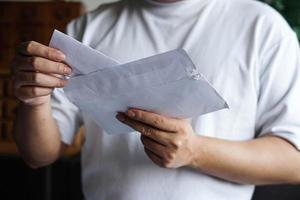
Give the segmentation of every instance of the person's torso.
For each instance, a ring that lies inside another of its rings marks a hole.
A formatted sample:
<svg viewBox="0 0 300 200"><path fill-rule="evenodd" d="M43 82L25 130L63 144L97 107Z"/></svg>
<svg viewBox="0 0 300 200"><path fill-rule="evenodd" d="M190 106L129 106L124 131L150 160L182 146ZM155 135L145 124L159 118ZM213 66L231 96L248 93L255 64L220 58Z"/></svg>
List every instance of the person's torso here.
<svg viewBox="0 0 300 200"><path fill-rule="evenodd" d="M256 111L259 87L259 70L258 57L262 47L260 43L266 32L264 22L264 6L253 1L241 0L187 0L170 4L159 4L151 2L144 2L138 5L118 3L102 7L86 16L87 24L82 38L82 42L123 63L179 48L185 49L199 70L228 103L229 109L217 111L190 120L196 134L231 140L248 140L255 137L255 131ZM134 132L130 134L116 135L107 134L83 113L86 134L86 138L82 153L82 177L85 196L87 200L102 199L127 200L138 199L206 200L231 199L247 200L251 198L254 186L249 185L239 185L208 176L200 172L186 168L174 169L164 169L157 166L149 160L144 152L138 133Z"/></svg>

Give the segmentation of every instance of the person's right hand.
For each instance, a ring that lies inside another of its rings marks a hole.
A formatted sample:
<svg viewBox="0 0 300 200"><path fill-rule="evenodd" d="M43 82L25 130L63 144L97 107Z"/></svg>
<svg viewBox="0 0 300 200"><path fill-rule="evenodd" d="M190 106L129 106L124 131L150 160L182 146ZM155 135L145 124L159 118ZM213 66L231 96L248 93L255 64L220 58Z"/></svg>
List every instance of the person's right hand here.
<svg viewBox="0 0 300 200"><path fill-rule="evenodd" d="M57 88L65 86L66 82L63 75L69 75L71 72L71 68L63 63L65 56L62 52L53 48L48 47L37 42L31 41L20 44L16 51L15 56L11 63L11 67L14 89L14 93L17 98L21 101L27 105L34 106L43 105L41 104L49 103L51 94L54 88L58 87Z"/></svg>

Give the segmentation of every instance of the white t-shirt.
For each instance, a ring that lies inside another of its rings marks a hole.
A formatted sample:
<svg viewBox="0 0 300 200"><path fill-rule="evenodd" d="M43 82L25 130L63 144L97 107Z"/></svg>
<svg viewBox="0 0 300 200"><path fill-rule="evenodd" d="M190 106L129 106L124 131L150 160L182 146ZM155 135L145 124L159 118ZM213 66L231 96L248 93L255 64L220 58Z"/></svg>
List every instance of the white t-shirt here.
<svg viewBox="0 0 300 200"><path fill-rule="evenodd" d="M88 45L123 63L171 50L178 48L184 48L202 73L228 103L230 108L194 118L191 122L196 134L236 141L248 140L269 133L285 138L300 149L300 102L299 49L297 38L292 30L278 13L266 5L252 0L185 0L173 3L158 3L151 0L135 0L135 4L131 1L102 5L97 9L74 21L68 27L68 34ZM53 114L60 128L63 142L70 144L78 127L83 124L86 132L86 137L82 151L82 170L83 192L87 200L133 200L137 199L156 200L250 200L255 186L237 184L219 179L185 167L177 169L165 169L153 164L144 152L138 133L118 135L108 135L89 118L66 99L61 89L56 89L53 95Z"/></svg>

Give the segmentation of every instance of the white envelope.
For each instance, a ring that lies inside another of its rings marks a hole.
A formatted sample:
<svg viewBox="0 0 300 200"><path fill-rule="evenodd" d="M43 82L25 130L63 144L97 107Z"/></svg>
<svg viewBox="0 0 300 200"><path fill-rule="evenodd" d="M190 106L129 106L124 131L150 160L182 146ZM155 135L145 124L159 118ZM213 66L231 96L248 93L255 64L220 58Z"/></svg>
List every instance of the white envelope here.
<svg viewBox="0 0 300 200"><path fill-rule="evenodd" d="M65 53L66 57L66 63L72 67L72 76L82 75L90 73L96 71L100 69L109 67L114 66L120 64L120 63L96 50L84 45L73 38L59 31L54 30L50 42L49 46L60 50Z"/></svg>
<svg viewBox="0 0 300 200"><path fill-rule="evenodd" d="M117 64L118 62L99 52L83 45L77 41L61 33L55 32L50 43L51 46L61 50L66 54L66 62L74 69L76 69L76 76L71 77L68 84L64 89L65 93L69 100L79 107L81 111L88 115L100 126L107 132L113 134L133 132L131 128L119 122L115 117L118 111L123 112L132 107L150 111L172 117L183 118L190 118L229 107L227 103L205 79L197 69L185 51L181 49L175 50L123 64ZM76 45L76 52L73 51Z"/></svg>

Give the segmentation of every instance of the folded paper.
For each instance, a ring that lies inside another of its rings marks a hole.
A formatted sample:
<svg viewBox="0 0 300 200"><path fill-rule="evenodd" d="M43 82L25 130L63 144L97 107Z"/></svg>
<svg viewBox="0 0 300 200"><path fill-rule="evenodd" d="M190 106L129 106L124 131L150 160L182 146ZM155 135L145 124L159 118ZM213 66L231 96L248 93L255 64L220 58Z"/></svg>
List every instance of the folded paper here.
<svg viewBox="0 0 300 200"><path fill-rule="evenodd" d="M80 108L81 111L88 115L100 126L107 132L113 134L133 132L131 128L119 122L115 117L118 111L125 111L129 108L138 108L172 117L181 118L190 118L229 107L226 102L208 82L197 69L188 55L183 49L179 49L127 63L121 64L98 51L84 45L70 37L62 33L55 31L50 42L50 46L61 50L66 56L66 63L75 69L75 73L69 78L69 82L63 90L70 101Z"/></svg>

